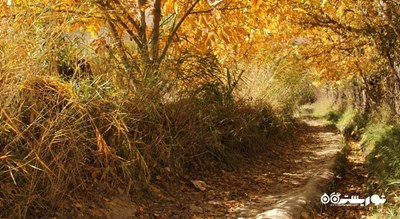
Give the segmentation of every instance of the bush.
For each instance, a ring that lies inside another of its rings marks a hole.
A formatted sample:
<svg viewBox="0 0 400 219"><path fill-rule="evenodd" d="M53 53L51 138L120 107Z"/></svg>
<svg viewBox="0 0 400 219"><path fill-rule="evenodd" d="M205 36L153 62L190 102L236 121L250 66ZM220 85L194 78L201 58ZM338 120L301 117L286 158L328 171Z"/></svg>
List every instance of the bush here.
<svg viewBox="0 0 400 219"><path fill-rule="evenodd" d="M378 141L382 139L390 129L392 127L391 126L383 122L374 121L370 121L364 130L360 141L360 145L368 152L370 152L374 147Z"/></svg>
<svg viewBox="0 0 400 219"><path fill-rule="evenodd" d="M341 116L340 113L334 110L330 110L325 117L328 121L335 123L337 123L339 120Z"/></svg>
<svg viewBox="0 0 400 219"><path fill-rule="evenodd" d="M80 210L74 211L71 203L78 199L85 199L87 194L113 193L122 188L127 193L140 194L160 171L167 168L174 173L178 173L223 166L236 167L242 158L268 148L274 141L274 136L288 129L288 115L277 114L273 108L265 102L251 103L235 96L235 90L244 71L228 71L225 80L223 68L212 53L198 54L192 49L186 54L171 54L154 75L142 73L136 67L141 64L135 53L137 48L126 47L127 53L133 55L130 63L120 63L125 51L112 46L114 42L98 41L91 42L102 46L93 49L85 39L63 33L59 27L47 25L48 18L37 18L37 11L29 9L35 19L23 19L16 24L13 19L4 23L7 30L3 32L0 44L3 51L0 55L4 64L0 70L0 209L0 217L13 218L40 217L58 217L77 218ZM83 59L90 62L93 78L74 77L61 79L59 74L63 72L71 73L73 63Z"/></svg>
<svg viewBox="0 0 400 219"><path fill-rule="evenodd" d="M350 109L345 110L344 112L337 121L336 125L341 132L347 137L349 137L355 140L360 140L360 138L364 128L367 126L369 117L365 113L364 115L360 113L355 110L350 108Z"/></svg>
<svg viewBox="0 0 400 219"><path fill-rule="evenodd" d="M2 207L1 217L14 217L39 216L48 210L72 216L72 211L61 207L72 197L82 192L99 188L125 188L129 192L137 192L151 180L161 168L168 167L171 171L176 172L210 168L214 165L237 166L242 158L267 148L273 141L273 136L286 128L285 119L275 115L274 110L265 103L250 106L246 101L236 100L226 101L218 97L225 92L217 87L199 92L195 95L184 95L172 101L159 101L144 94L132 92L128 94L116 86L90 85L83 81L73 85L56 77L34 76L19 84L8 84L19 88L18 92L11 93L3 104L0 119L0 170L1 176L0 203Z"/></svg>
<svg viewBox="0 0 400 219"><path fill-rule="evenodd" d="M374 147L372 151L367 158L367 168L376 176L381 180L383 186L387 185L391 180L398 179L400 178L400 124L395 126L391 127L387 131L381 132L381 136L373 138L377 139Z"/></svg>

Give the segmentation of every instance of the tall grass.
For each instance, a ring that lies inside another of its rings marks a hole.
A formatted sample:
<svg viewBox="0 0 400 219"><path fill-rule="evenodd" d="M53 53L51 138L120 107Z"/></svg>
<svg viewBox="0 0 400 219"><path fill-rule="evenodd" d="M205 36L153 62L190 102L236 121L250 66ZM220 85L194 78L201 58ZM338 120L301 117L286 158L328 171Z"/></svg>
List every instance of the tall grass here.
<svg viewBox="0 0 400 219"><path fill-rule="evenodd" d="M274 48L274 51L268 51L264 53L257 54L254 56L263 56L262 61L250 61L243 67L251 70L249 73L245 75L245 83L243 83L239 94L246 98L251 98L255 100L265 100L273 106L273 108L281 114L292 115L298 112L298 111L302 105L316 101L316 87L309 82L313 80L312 72L297 63L298 58L293 49L288 49L284 46L281 48Z"/></svg>
<svg viewBox="0 0 400 219"><path fill-rule="evenodd" d="M56 77L42 76L35 76L5 87L15 87L15 92L7 94L7 102L2 103L0 121L1 151L0 162L1 180L0 201L4 209L1 216L18 217L31 216L46 209L57 210L63 201L74 193L92 189L101 183L116 188L126 188L127 192L134 192L147 184L158 169L166 167L173 171L179 172L196 169L204 169L215 163L223 163L235 167L242 157L264 149L268 146L276 133L285 129L282 118L275 115L273 109L264 103L257 106L250 106L244 101L237 100L225 102L219 98L218 88L197 93L197 95L184 95L172 101L162 102L143 97L139 94L122 92L118 85L109 86L90 85L83 81L75 86Z"/></svg>
<svg viewBox="0 0 400 219"><path fill-rule="evenodd" d="M171 57L161 68L156 78L141 78L138 72L121 64L118 52L111 47L95 52L84 39L66 38L60 31L63 27L46 26L46 18L40 18L33 12L33 22L20 23L14 29L19 35L2 33L1 44L2 48L0 78L0 208L0 217L19 218L49 216L77 217L77 213L69 208L71 202L89 191L104 192L115 192L116 188L124 188L124 192L138 195L164 167L175 173L181 173L223 165L235 168L239 165L242 158L266 149L273 144L279 133L287 132L291 125L286 122L289 115L279 114L267 102L260 100L254 104L234 93L240 78L232 68L229 75L225 74L216 57L211 54L184 53L177 57ZM67 81L58 74L55 62L63 60L68 64L81 57L89 61L94 73L94 79L74 79ZM13 24L15 18L11 18L9 25ZM130 64L135 65L135 60Z"/></svg>

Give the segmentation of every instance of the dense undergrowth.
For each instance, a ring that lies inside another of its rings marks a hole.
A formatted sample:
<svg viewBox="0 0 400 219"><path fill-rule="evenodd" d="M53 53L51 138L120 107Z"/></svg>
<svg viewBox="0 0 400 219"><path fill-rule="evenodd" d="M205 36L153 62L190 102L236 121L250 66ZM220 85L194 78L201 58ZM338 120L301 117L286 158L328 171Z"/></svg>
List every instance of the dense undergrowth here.
<svg viewBox="0 0 400 219"><path fill-rule="evenodd" d="M289 134L293 125L292 115L298 105L312 96L312 87L308 86L308 72L294 63L286 53L286 44L276 51L251 54L246 59L227 52L222 60L211 51L202 52L190 45L184 48L176 48L172 45L169 53L156 66L152 66L140 58L137 46L128 39L122 40L105 31L94 38L81 31L67 32L68 26L75 22L77 15L65 13L62 22L57 23L38 8L22 7L20 13L4 18L0 38L0 217L12 218L43 217L54 216L72 218L78 215L71 207L76 199L92 199L87 194L98 194L123 192L137 198L147 191L152 182L161 171L167 171L172 175L177 176L200 170L208 170L214 168L239 168L241 161L261 151L266 151L278 141Z"/></svg>
<svg viewBox="0 0 400 219"><path fill-rule="evenodd" d="M329 122L335 124L339 130L343 133L345 137L352 141L356 141L362 148L366 157L366 161L365 166L369 173L369 176L367 188L373 193L380 191L390 198L384 209L379 209L379 213L371 215L372 218L398 218L398 213L400 208L398 196L400 173L400 127L399 120L391 116L387 107L383 106L369 114L363 114L358 110L348 106L345 102L336 102L328 98L317 102L315 105L316 110L315 115L325 119Z"/></svg>
<svg viewBox="0 0 400 219"><path fill-rule="evenodd" d="M71 211L69 205L76 197L91 191L98 194L113 193L119 188L136 197L143 193L159 171L165 170L178 175L192 171L210 169L214 167L238 168L243 158L265 150L289 133L292 126L291 114L302 92L291 95L288 85L301 87L305 80L300 78L296 84L282 81L280 94L288 93L289 99L275 100L273 105L265 95L266 89L257 92L264 94L250 99L247 95L239 95L238 84L243 83L252 88L251 80L240 78L239 70L232 69L224 75L224 68L212 54L183 53L178 58L171 59L162 66L157 78L138 77L139 73L131 72L122 66L112 49L96 54L85 50L81 41L61 39L56 46L48 50L33 42L41 39L40 32L27 29L16 38L6 35L3 39L2 61L6 63L0 73L0 207L0 217L21 218L47 216L76 217L76 211ZM74 68L67 65L83 57L90 63L93 75L86 77L82 69L75 69L74 76L69 80L62 75L63 64L56 71L51 62L66 63L67 71ZM18 42L32 42L31 48L17 46ZM260 67L258 71L263 72L267 79L272 73Z"/></svg>
<svg viewBox="0 0 400 219"><path fill-rule="evenodd" d="M289 116L278 112L265 102L251 102L232 96L220 81L211 79L192 89L185 89L173 97L167 92L161 97L156 87L143 86L137 91L103 79L65 81L56 75L50 76L38 73L28 74L20 79L11 78L4 81L1 88L0 144L1 148L0 165L1 175L0 204L2 217L24 217L42 214L51 208L52 213L67 211L62 207L67 198L79 193L97 188L124 188L132 194L139 193L161 169L166 168L170 171L177 173L209 168L216 165L236 168L240 164L241 158L269 148L278 138L280 134L287 133L291 125Z"/></svg>
<svg viewBox="0 0 400 219"><path fill-rule="evenodd" d="M36 76L14 85L9 84L11 90L1 92L3 102L1 112L1 178L0 201L3 209L2 216L25 217L41 211L46 208L57 209L65 198L76 192L81 192L98 184L104 184L115 188L119 185L132 192L147 183L158 170L166 167L176 172L192 169L208 168L215 163L222 163L232 166L236 166L242 157L266 148L276 135L287 128L280 117L265 103L255 106L239 100L226 103L208 99L217 92L204 91L203 95L195 96L183 96L173 101L163 103L146 98L139 94L121 94L105 86L90 85L83 81L76 87L56 77Z"/></svg>

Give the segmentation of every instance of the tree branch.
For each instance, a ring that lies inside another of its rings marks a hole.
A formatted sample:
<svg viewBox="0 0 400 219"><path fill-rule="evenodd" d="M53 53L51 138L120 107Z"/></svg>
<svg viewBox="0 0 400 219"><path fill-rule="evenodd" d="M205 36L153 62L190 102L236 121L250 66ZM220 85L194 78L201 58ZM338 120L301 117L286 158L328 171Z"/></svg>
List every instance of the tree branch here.
<svg viewBox="0 0 400 219"><path fill-rule="evenodd" d="M159 52L159 41L160 31L161 11L161 0L155 0L154 3L153 8L154 6L153 20L153 28L152 32L150 36L150 59L155 60L159 59L158 58Z"/></svg>
<svg viewBox="0 0 400 219"><path fill-rule="evenodd" d="M162 52L158 60L158 62L161 62L165 57L172 42L175 34L176 34L178 30L186 18L188 17L195 7L200 1L201 0L196 0L179 21L175 27L174 27L169 36Z"/></svg>
<svg viewBox="0 0 400 219"><path fill-rule="evenodd" d="M138 33L139 31L139 26L136 22L129 14L122 5L119 1L120 0L113 0L115 4L116 4L119 9L120 10L122 11L125 16L126 14L126 16L128 20L135 28ZM110 9L112 9L111 7L110 5ZM116 11L115 14L117 14Z"/></svg>
<svg viewBox="0 0 400 219"><path fill-rule="evenodd" d="M215 10L221 11L225 11L238 10L244 9L248 8L246 9L252 8L249 6L242 6L244 7L240 7L230 8L231 7L223 8L218 8L206 10L197 11L193 11L189 14L201 14L210 13L214 11Z"/></svg>

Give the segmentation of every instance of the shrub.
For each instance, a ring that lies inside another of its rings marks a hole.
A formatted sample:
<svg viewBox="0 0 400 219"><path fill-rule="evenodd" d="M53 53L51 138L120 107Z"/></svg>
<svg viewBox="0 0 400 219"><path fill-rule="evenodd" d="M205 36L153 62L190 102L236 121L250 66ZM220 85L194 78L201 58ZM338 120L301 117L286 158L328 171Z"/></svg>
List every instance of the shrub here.
<svg viewBox="0 0 400 219"><path fill-rule="evenodd" d="M376 141L375 146L372 151L367 158L367 168L369 168L373 174L379 178L383 184L381 186L387 185L387 183L394 179L400 179L400 125L395 125L388 130L384 132L382 132L380 137Z"/></svg>
<svg viewBox="0 0 400 219"><path fill-rule="evenodd" d="M224 101L224 90L219 87L208 88L193 95L183 95L178 99L167 101L160 101L143 93L127 92L115 85L106 86L102 83L91 85L89 81L79 81L74 84L62 81L58 77L34 76L18 84L7 84L19 88L18 92L11 93L3 104L0 119L0 180L1 184L0 203L5 210L0 213L1 217L13 217L40 216L49 209L73 217L73 212L61 207L68 201L67 197L74 197L82 192L102 188L126 188L126 192L140 192L161 168L168 167L171 171L176 172L210 168L214 165L227 165L235 168L242 158L267 148L273 141L275 135L288 127L284 123L285 119L275 114L273 109L265 103L251 105L246 101L230 99L230 101Z"/></svg>

